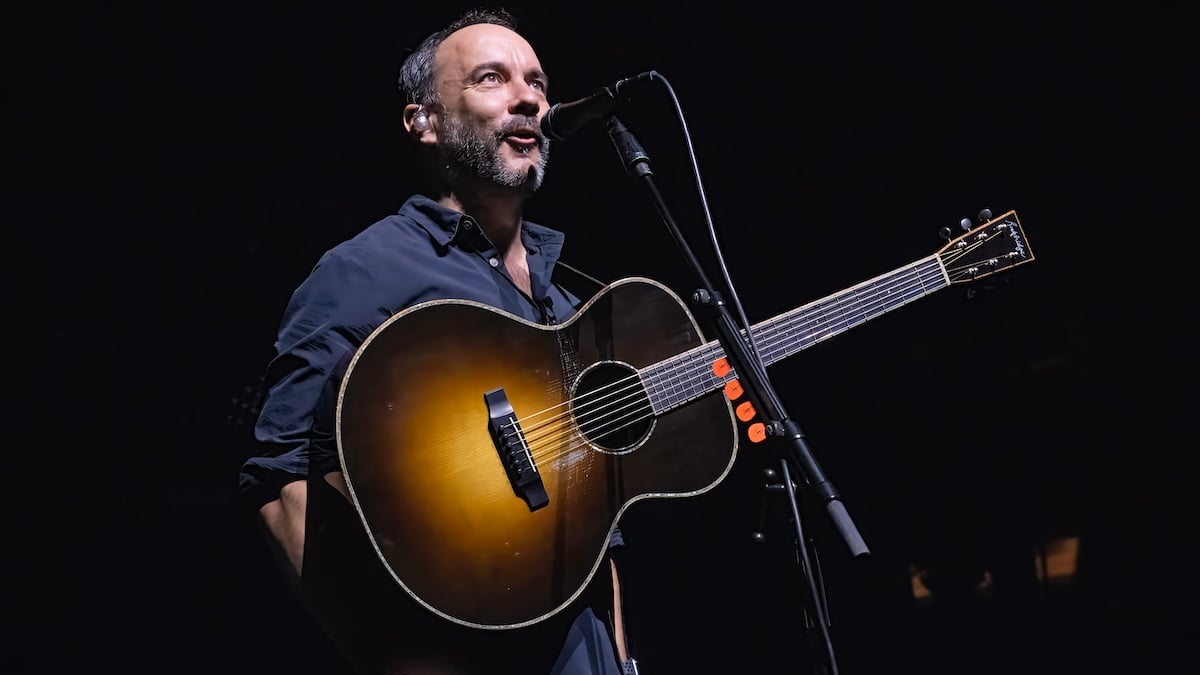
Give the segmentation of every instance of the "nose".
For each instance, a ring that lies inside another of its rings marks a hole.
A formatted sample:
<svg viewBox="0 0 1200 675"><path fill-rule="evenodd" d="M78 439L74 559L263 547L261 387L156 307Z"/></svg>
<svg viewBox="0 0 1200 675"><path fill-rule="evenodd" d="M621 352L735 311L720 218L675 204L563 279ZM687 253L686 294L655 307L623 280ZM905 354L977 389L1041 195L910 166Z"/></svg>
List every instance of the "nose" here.
<svg viewBox="0 0 1200 675"><path fill-rule="evenodd" d="M539 90L532 86L527 82L520 82L516 85L517 89L511 111L515 115L536 116L540 113L541 105L544 99Z"/></svg>

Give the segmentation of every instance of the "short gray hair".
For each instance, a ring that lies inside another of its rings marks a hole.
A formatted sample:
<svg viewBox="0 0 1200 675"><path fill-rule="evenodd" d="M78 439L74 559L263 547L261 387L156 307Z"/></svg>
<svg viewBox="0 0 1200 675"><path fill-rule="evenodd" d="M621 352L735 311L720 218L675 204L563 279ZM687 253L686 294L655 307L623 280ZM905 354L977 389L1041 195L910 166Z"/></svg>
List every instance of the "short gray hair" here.
<svg viewBox="0 0 1200 675"><path fill-rule="evenodd" d="M467 26L486 23L501 26L517 32L516 20L512 14L503 9L473 9L464 13L444 28L426 37L413 52L406 57L401 66L398 79L399 88L409 103L432 104L439 100L434 75L434 63L436 51L449 35Z"/></svg>

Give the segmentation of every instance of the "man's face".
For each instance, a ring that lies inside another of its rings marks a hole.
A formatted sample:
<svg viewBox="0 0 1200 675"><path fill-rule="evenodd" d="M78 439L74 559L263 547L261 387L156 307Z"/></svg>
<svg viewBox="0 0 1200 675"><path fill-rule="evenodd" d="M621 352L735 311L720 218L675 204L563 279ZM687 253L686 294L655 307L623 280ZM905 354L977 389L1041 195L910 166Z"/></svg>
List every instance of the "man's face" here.
<svg viewBox="0 0 1200 675"><path fill-rule="evenodd" d="M537 122L549 106L546 97L547 79L530 45L517 34L505 28L489 24L476 24L452 33L440 46L435 58L435 70L442 107L437 141L448 170L461 178L479 178L502 186L521 187L533 193L542 183L549 157L549 141L540 134Z"/></svg>

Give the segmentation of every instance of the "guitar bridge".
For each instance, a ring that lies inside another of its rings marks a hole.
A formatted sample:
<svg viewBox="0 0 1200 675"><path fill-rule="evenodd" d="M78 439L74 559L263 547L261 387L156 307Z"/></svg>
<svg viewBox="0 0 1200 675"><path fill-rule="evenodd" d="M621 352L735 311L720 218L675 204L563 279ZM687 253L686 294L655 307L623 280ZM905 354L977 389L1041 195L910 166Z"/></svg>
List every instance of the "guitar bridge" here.
<svg viewBox="0 0 1200 675"><path fill-rule="evenodd" d="M502 387L483 394L489 417L488 426L495 446L515 494L526 502L531 512L546 506L549 499L524 434L516 418L515 413Z"/></svg>

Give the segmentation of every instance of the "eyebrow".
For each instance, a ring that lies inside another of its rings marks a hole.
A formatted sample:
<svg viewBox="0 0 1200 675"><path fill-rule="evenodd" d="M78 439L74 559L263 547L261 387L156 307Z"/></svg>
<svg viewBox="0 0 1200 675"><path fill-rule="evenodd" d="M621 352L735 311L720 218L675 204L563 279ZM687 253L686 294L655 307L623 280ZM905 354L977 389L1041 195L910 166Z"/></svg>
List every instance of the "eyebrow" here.
<svg viewBox="0 0 1200 675"><path fill-rule="evenodd" d="M493 61L480 64L474 67L469 73L472 78L479 74L482 71L494 70L501 71L507 71L508 67L506 63L498 61ZM548 75L539 68L533 68L525 72L526 77L534 77L543 81L548 88L550 81Z"/></svg>

